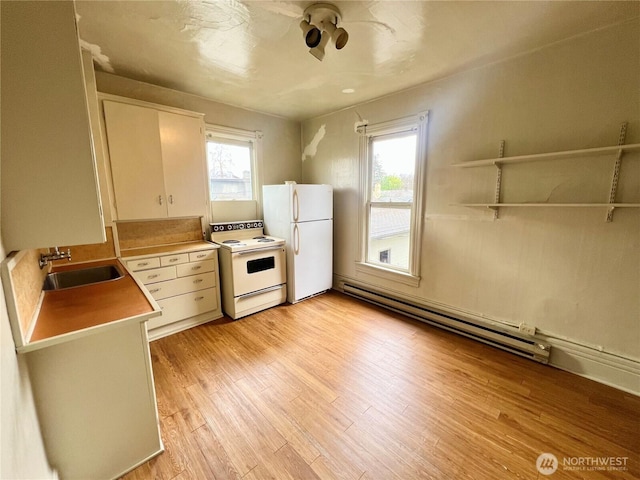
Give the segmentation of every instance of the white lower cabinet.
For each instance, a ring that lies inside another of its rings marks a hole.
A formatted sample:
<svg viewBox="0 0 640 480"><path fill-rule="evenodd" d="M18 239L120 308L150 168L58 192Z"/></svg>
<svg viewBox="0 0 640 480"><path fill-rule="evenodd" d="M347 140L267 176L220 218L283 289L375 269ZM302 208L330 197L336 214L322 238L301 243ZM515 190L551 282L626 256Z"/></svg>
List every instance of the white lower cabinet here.
<svg viewBox="0 0 640 480"><path fill-rule="evenodd" d="M128 321L104 328L97 333L29 352L26 356L42 433L51 467L58 471L61 479L115 479L161 452L163 448L158 423L157 410L147 332L144 322Z"/></svg>
<svg viewBox="0 0 640 480"><path fill-rule="evenodd" d="M136 278L143 283L162 309L162 315L148 320L148 328L152 339L187 328L195 324L221 317L217 250L205 250L192 252L131 259L126 262ZM189 319L194 319L193 323L178 324ZM172 329L173 324L177 327Z"/></svg>

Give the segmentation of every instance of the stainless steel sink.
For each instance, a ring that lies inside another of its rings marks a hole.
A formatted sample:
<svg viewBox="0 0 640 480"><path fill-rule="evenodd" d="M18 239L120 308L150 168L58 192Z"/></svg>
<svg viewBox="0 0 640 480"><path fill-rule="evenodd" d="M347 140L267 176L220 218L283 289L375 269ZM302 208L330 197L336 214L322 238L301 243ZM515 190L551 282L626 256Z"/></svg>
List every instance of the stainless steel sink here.
<svg viewBox="0 0 640 480"><path fill-rule="evenodd" d="M56 272L47 274L42 290L58 290L82 286L116 280L125 276L117 265L113 265L100 266Z"/></svg>

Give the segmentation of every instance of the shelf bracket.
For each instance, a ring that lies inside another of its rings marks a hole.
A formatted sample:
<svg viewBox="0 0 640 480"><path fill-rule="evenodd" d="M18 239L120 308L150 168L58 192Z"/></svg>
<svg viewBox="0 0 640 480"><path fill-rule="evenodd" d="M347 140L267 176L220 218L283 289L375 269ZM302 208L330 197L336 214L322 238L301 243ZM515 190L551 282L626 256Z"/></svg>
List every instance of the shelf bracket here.
<svg viewBox="0 0 640 480"><path fill-rule="evenodd" d="M501 203L501 193L502 171L502 164L496 161L495 165L497 169L496 180L496 184L494 198L494 203L497 204ZM499 148L499 158L504 158L505 140L501 140ZM493 208L494 212L494 220L499 219L499 207Z"/></svg>
<svg viewBox="0 0 640 480"><path fill-rule="evenodd" d="M623 149L619 149L617 152L612 178L609 199L609 204L614 204L617 190L622 159L623 153ZM625 144L627 126L627 122L623 122L621 126L619 135L618 144L620 146ZM612 221L615 207L610 205L607 210L606 222L608 223Z"/></svg>

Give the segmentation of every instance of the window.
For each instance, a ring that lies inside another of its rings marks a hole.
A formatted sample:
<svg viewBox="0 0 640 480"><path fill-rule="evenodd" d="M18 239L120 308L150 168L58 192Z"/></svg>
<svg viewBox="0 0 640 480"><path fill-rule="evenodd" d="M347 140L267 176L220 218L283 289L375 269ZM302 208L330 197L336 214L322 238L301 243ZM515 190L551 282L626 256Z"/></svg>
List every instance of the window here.
<svg viewBox="0 0 640 480"><path fill-rule="evenodd" d="M420 239L424 181L427 114L381 124L360 126L358 130L361 135L361 150L363 205L360 223L361 237L361 252L358 270L417 286L419 281L419 267Z"/></svg>
<svg viewBox="0 0 640 480"><path fill-rule="evenodd" d="M211 201L222 200L253 200L252 175L252 143L225 139L219 139L213 137L207 139L207 160L210 185L210 197Z"/></svg>
<svg viewBox="0 0 640 480"><path fill-rule="evenodd" d="M259 203L260 196L259 192L262 184L261 169L262 131L249 131L214 125L206 125L206 150L210 203L210 218L219 221L227 221L258 218L258 213L261 209Z"/></svg>

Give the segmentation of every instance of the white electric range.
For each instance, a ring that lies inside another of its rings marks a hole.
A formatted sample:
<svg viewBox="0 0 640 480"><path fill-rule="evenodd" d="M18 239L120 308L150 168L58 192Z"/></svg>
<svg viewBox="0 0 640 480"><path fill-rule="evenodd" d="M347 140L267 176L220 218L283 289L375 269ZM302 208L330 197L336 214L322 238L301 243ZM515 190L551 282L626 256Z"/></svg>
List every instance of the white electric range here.
<svg viewBox="0 0 640 480"><path fill-rule="evenodd" d="M220 246L219 253L223 311L234 320L282 303L286 300L286 266L285 243L284 239L264 235L262 220L247 221L219 223L211 223L211 240Z"/></svg>

